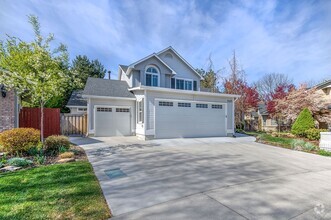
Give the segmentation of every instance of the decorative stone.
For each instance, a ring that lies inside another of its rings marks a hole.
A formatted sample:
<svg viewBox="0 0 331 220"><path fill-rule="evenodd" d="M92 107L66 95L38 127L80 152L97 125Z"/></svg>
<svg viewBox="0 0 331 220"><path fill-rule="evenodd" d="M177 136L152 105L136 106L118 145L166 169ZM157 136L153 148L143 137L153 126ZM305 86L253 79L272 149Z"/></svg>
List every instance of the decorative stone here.
<svg viewBox="0 0 331 220"><path fill-rule="evenodd" d="M330 151L331 153L331 132L320 132L320 141L319 145L320 149L327 150L325 151Z"/></svg>
<svg viewBox="0 0 331 220"><path fill-rule="evenodd" d="M73 162L76 160L73 158L64 158L66 159L61 159L56 162L58 163L64 163Z"/></svg>
<svg viewBox="0 0 331 220"><path fill-rule="evenodd" d="M10 172L15 171L21 169L21 167L11 166L8 166L4 167L0 169L0 173L5 172Z"/></svg>

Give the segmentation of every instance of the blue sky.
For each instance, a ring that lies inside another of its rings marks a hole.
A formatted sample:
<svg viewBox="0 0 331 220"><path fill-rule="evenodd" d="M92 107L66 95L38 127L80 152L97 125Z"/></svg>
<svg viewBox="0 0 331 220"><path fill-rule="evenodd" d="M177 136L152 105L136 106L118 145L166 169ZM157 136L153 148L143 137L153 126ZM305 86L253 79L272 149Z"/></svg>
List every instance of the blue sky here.
<svg viewBox="0 0 331 220"><path fill-rule="evenodd" d="M54 33L57 41L67 45L72 59L77 55L86 55L92 59L99 59L106 67L112 71L112 79L117 76L118 64L129 64L141 58L171 45L189 62L196 68L205 68L210 53L216 69L228 68L228 62L234 49L250 83L267 73L275 72L288 74L296 83L313 80L317 81L326 78L331 78L331 0L316 1L308 0L298 0L284 1L265 0L261 1L245 0L212 1L204 0L190 1L186 0L180 1L167 0L163 1L149 0L130 1L122 0L117 1L49 0L45 1L39 0L0 0L0 39L5 39L5 34L17 36L24 40L33 40L33 33L31 27L28 23L26 15L33 14L38 16L41 24L43 33Z"/></svg>

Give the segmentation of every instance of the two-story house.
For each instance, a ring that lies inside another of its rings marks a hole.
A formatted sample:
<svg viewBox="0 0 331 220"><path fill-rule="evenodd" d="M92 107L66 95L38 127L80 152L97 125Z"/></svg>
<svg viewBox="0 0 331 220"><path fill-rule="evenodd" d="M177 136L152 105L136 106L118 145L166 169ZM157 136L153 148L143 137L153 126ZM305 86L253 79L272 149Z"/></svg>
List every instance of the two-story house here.
<svg viewBox="0 0 331 220"><path fill-rule="evenodd" d="M118 80L113 80L90 78L88 79L82 96L87 99L88 127L89 135L100 136L123 136L136 135L145 139L162 138L195 137L227 136L234 134L234 102L240 96L228 94L206 92L200 91L200 80L203 79L187 61L171 47L169 47L159 52L152 54L129 65L120 65L118 72Z"/></svg>

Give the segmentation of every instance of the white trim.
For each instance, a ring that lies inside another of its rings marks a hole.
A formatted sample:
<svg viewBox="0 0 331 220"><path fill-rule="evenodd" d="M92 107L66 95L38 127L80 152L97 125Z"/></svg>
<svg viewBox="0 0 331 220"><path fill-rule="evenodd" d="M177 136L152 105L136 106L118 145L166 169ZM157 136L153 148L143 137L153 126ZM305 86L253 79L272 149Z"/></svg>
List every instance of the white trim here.
<svg viewBox="0 0 331 220"><path fill-rule="evenodd" d="M134 100L135 102L136 98L118 97L108 96L104 96L88 95L84 95L81 97L86 98L94 98L103 99L107 99L122 100Z"/></svg>
<svg viewBox="0 0 331 220"><path fill-rule="evenodd" d="M203 77L188 63L175 49L170 46L158 52L157 55L159 55L168 50L170 50L176 54L191 70L199 76L202 81L203 79Z"/></svg>
<svg viewBox="0 0 331 220"><path fill-rule="evenodd" d="M116 113L116 109L117 108L129 108L130 110L130 126L131 136L133 131L132 128L133 128L132 119L132 107L130 106L112 105L94 105L93 113L94 117L93 123L94 127L93 132L95 134L96 123L95 125L96 118L96 114L97 110L96 112L97 107L98 107L115 108L115 111L112 111L112 113ZM126 111L125 113L127 113Z"/></svg>
<svg viewBox="0 0 331 220"><path fill-rule="evenodd" d="M167 88L159 87L141 86L139 87L135 87L128 90L131 91L137 91L141 90L146 91L146 90L153 91L163 92L170 93L179 93L193 95L211 96L215 97L234 98L238 98L241 96L239 95L230 94L218 93L204 92L200 91L182 90Z"/></svg>
<svg viewBox="0 0 331 220"><path fill-rule="evenodd" d="M143 98L144 102L144 112L143 110L144 116L143 115L144 119L144 121L143 125L144 123L143 130L144 128L144 132L146 135L147 120L147 93L145 89L144 94L144 100Z"/></svg>
<svg viewBox="0 0 331 220"><path fill-rule="evenodd" d="M66 105L66 107L71 108L87 108L87 104L86 106L76 106Z"/></svg>
<svg viewBox="0 0 331 220"><path fill-rule="evenodd" d="M129 75L130 74L132 69L134 69L135 65L136 65L144 61L150 59L148 58L154 57L156 58L164 65L170 70L173 75L176 75L176 72L167 64L160 58L156 55L158 54L152 53L154 54L151 54L139 60L134 63L133 63L128 66L128 71L127 69L126 75Z"/></svg>
<svg viewBox="0 0 331 220"><path fill-rule="evenodd" d="M160 101L166 101L181 102L190 102L194 103L209 104L228 104L225 102L217 102L205 101L193 100L181 99L183 100L179 99L173 99L159 98L155 98L155 100Z"/></svg>

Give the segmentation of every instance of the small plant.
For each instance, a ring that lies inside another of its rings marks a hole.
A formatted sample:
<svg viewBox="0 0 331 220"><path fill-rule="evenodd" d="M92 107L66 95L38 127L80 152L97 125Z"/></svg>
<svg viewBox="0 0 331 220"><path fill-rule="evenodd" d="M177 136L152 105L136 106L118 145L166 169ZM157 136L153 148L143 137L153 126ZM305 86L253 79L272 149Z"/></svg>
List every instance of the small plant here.
<svg viewBox="0 0 331 220"><path fill-rule="evenodd" d="M59 153L61 153L59 154L67 152L69 149L66 147L61 146L59 149Z"/></svg>
<svg viewBox="0 0 331 220"><path fill-rule="evenodd" d="M300 139L294 139L291 144L291 148L294 150L300 150L304 149L304 144L305 146L306 142Z"/></svg>
<svg viewBox="0 0 331 220"><path fill-rule="evenodd" d="M305 131L305 133L306 137L310 140L320 140L320 132L325 132L328 130L326 129L320 129L312 128Z"/></svg>
<svg viewBox="0 0 331 220"><path fill-rule="evenodd" d="M58 156L62 159L69 158L74 158L74 153L72 152L66 152L61 154Z"/></svg>
<svg viewBox="0 0 331 220"><path fill-rule="evenodd" d="M326 156L331 156L331 152L329 151L325 151L327 150L320 149L318 152L319 155Z"/></svg>
<svg viewBox="0 0 331 220"><path fill-rule="evenodd" d="M305 132L309 129L314 128L314 120L310 111L306 108L302 110L296 120L292 126L291 131L294 134L300 136L305 136Z"/></svg>
<svg viewBox="0 0 331 220"><path fill-rule="evenodd" d="M26 158L20 158L16 157L14 158L9 159L7 163L10 165L15 166L21 167L25 167L30 165L34 163L30 160L24 159Z"/></svg>
<svg viewBox="0 0 331 220"><path fill-rule="evenodd" d="M60 148L65 148L67 151L70 147L70 143L69 139L65 136L61 136L53 135L48 137L47 137L44 143L44 150L47 155L56 155L60 152Z"/></svg>
<svg viewBox="0 0 331 220"><path fill-rule="evenodd" d="M41 154L37 155L34 157L34 159L35 163L39 165L41 165L45 164L46 160L46 156L45 156Z"/></svg>
<svg viewBox="0 0 331 220"><path fill-rule="evenodd" d="M306 151L312 151L316 149L316 146L309 142L307 142L303 145L303 149Z"/></svg>
<svg viewBox="0 0 331 220"><path fill-rule="evenodd" d="M13 155L20 153L18 154L26 153L32 148L36 146L37 146L40 141L40 131L32 128L15 128L10 130L4 131L0 134L0 145L2 146L3 150Z"/></svg>
<svg viewBox="0 0 331 220"><path fill-rule="evenodd" d="M3 164L6 164L7 162L7 156L5 153L1 158L0 162Z"/></svg>
<svg viewBox="0 0 331 220"><path fill-rule="evenodd" d="M3 163L1 161L0 163L0 168L4 167L3 166Z"/></svg>

